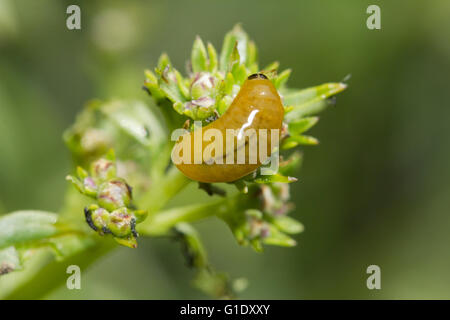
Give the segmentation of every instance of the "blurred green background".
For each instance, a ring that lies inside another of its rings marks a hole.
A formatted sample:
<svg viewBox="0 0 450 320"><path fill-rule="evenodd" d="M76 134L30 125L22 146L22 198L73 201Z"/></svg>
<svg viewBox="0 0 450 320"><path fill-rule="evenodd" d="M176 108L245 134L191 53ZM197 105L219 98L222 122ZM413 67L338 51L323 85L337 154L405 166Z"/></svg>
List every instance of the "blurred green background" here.
<svg viewBox="0 0 450 320"><path fill-rule="evenodd" d="M306 230L296 238L299 244L294 248L267 247L262 255L238 246L226 226L214 219L197 224L214 265L234 277L247 276L250 286L240 297L249 299L374 298L450 298L450 144L449 133L450 107L450 1L298 1L229 0L225 1L76 1L82 11L82 30L69 31L66 27L66 9L73 1L47 0L0 0L0 211L8 212L20 209L59 210L67 184L63 177L71 170L70 156L61 139L62 131L72 123L85 102L92 98L132 98L151 101L141 89L144 68L153 68L162 50L169 54L176 67L182 69L190 53L192 42L197 34L219 47L225 33L240 22L259 47L262 66L274 60L294 70L289 85L299 88L342 79L348 74L352 75L348 89L338 96L337 105L321 115L321 120L311 133L322 141L319 146L306 148L304 165L291 191L297 207L293 215L305 224ZM138 250L120 248L83 273L82 291L59 289L48 298L182 299L207 297L189 286L192 273L185 265L178 244L162 239L142 239ZM381 266L382 289L371 291L366 288L366 267L372 264ZM371 3L381 6L381 30L368 30L366 9ZM192 197L195 188L190 188L179 197ZM134 270L124 278L124 268Z"/></svg>

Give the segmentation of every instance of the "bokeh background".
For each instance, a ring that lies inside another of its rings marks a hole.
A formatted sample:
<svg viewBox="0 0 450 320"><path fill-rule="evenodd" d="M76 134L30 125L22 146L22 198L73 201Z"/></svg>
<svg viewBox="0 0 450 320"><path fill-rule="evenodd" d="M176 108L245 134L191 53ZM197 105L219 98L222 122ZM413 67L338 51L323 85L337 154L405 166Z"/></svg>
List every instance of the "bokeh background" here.
<svg viewBox="0 0 450 320"><path fill-rule="evenodd" d="M450 298L450 47L450 1L335 1L331 0L299 1L228 0L224 1L122 1L0 0L0 212L28 209L59 210L67 184L63 177L71 170L71 159L61 139L62 131L72 123L85 102L92 98L130 98L151 101L141 89L144 68L153 68L162 50L169 54L176 67L182 70L196 34L220 47L224 34L240 21L260 49L261 66L275 60L294 70L289 83L293 87L306 87L330 81L339 81L351 73L348 90L338 96L337 105L321 115L321 121L311 132L322 141L319 146L306 148L304 165L291 191L297 207L293 215L305 224L305 232L296 237L299 244L294 248L267 247L264 254L254 253L249 247L239 247L224 224L215 220L197 223L213 264L233 277L247 277L249 288L241 294L241 298L260 299L359 298L363 299ZM142 239L138 250L119 248L83 273L83 289L71 291L61 287L48 298L159 299L207 298L189 285L193 272L186 267L177 244L163 239ZM75 3L82 7L82 31L69 31L66 27L66 7ZM366 267L372 264L380 265L382 274L382 289L371 291L366 288ZM371 3L381 6L381 30L368 30L366 9ZM193 197L194 187L179 196L186 198ZM133 270L124 278L123 269Z"/></svg>

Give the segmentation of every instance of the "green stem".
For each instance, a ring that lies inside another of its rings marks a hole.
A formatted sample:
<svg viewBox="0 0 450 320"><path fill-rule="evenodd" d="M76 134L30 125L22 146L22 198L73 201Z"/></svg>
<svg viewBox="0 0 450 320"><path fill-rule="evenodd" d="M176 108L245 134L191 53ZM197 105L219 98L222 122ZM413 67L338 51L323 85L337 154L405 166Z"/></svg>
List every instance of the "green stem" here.
<svg viewBox="0 0 450 320"><path fill-rule="evenodd" d="M80 252L66 259L62 262L55 260L54 255L50 250L44 250L36 254L25 266L25 270L14 275L10 288L6 285L5 291L0 296L4 299L34 299L44 297L65 282L69 275L66 272L67 267L71 265L78 265L82 271L87 269L88 266L98 259L103 256L112 249L118 246L112 241L97 241Z"/></svg>
<svg viewBox="0 0 450 320"><path fill-rule="evenodd" d="M168 231L178 223L183 222L191 222L199 220L222 213L227 209L227 199L221 199L221 200L204 204L190 205L166 210L149 217L143 222L137 226L137 230L141 235L150 236L157 236L166 234Z"/></svg>
<svg viewBox="0 0 450 320"><path fill-rule="evenodd" d="M148 209L149 217L159 211L166 203L186 186L192 181L183 175L174 165L168 171L164 177L162 177L160 181L154 181L152 186L142 198L142 200L138 203L138 207Z"/></svg>

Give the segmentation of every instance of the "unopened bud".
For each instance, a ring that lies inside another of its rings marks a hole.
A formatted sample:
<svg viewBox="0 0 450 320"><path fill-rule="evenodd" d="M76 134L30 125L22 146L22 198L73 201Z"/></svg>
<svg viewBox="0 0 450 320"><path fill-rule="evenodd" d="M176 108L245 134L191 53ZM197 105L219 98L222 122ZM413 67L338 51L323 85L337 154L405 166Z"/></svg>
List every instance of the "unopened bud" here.
<svg viewBox="0 0 450 320"><path fill-rule="evenodd" d="M110 215L110 221L108 227L111 232L114 236L122 238L128 236L133 233L133 236L137 236L135 229L135 219L132 215L127 208L123 207L114 211Z"/></svg>
<svg viewBox="0 0 450 320"><path fill-rule="evenodd" d="M109 222L109 212L103 208L98 208L94 210L93 210L91 214L91 219L93 224L96 228L99 233L102 234L109 233L108 229L107 231L107 226Z"/></svg>
<svg viewBox="0 0 450 320"><path fill-rule="evenodd" d="M102 158L92 163L91 172L92 170L92 176L97 179L101 181L102 181L114 178L116 175L116 166L114 161L109 160Z"/></svg>
<svg viewBox="0 0 450 320"><path fill-rule="evenodd" d="M116 178L116 179L104 182L99 186L97 199L100 206L110 211L113 211L119 208L129 206L132 198L131 189L128 185L124 180L120 178Z"/></svg>
<svg viewBox="0 0 450 320"><path fill-rule="evenodd" d="M193 100L200 99L198 98L211 96L212 91L214 90L215 84L215 78L209 73L199 73L194 80L191 86L191 96Z"/></svg>

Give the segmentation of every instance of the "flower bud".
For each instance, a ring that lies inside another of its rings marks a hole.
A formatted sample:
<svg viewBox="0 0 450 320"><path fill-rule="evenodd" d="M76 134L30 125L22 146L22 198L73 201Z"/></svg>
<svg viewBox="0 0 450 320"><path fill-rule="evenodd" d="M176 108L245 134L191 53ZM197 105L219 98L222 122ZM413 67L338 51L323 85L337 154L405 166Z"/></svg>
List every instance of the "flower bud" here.
<svg viewBox="0 0 450 320"><path fill-rule="evenodd" d="M110 214L110 220L107 227L115 237L123 238L128 236L133 233L133 236L136 236L136 232L134 228L135 226L135 219L128 209L123 207L114 211Z"/></svg>
<svg viewBox="0 0 450 320"><path fill-rule="evenodd" d="M133 233L133 237L137 235L135 229L136 220L135 219L128 209L124 207L113 211L110 215L110 220L108 226L108 228L114 236L119 238L123 238L127 237Z"/></svg>
<svg viewBox="0 0 450 320"><path fill-rule="evenodd" d="M110 180L102 183L99 187L98 192L97 199L100 206L110 211L113 211L119 208L124 207L128 207L130 204L132 196L131 192L131 188L123 179L119 178L115 178L114 180Z"/></svg>
<svg viewBox="0 0 450 320"><path fill-rule="evenodd" d="M102 181L114 178L116 175L116 166L114 161L102 158L92 163L91 169L92 175L95 179Z"/></svg>
<svg viewBox="0 0 450 320"><path fill-rule="evenodd" d="M85 192L87 195L91 195L95 196L97 191L97 186L95 182L92 177L87 177L83 179L84 194Z"/></svg>
<svg viewBox="0 0 450 320"><path fill-rule="evenodd" d="M109 233L108 229L107 231L107 226L109 222L109 212L103 208L97 208L91 212L91 218L92 223L100 234Z"/></svg>
<svg viewBox="0 0 450 320"><path fill-rule="evenodd" d="M193 81L191 87L191 96L193 100L200 99L198 98L205 97L210 97L213 90L214 90L215 86L216 79L209 73L198 73L196 77Z"/></svg>
<svg viewBox="0 0 450 320"><path fill-rule="evenodd" d="M248 232L249 239L263 238L267 237L270 233L269 228L269 224L265 221L263 219L263 213L258 210L250 209L245 211L245 213L247 217L248 229L249 227Z"/></svg>

